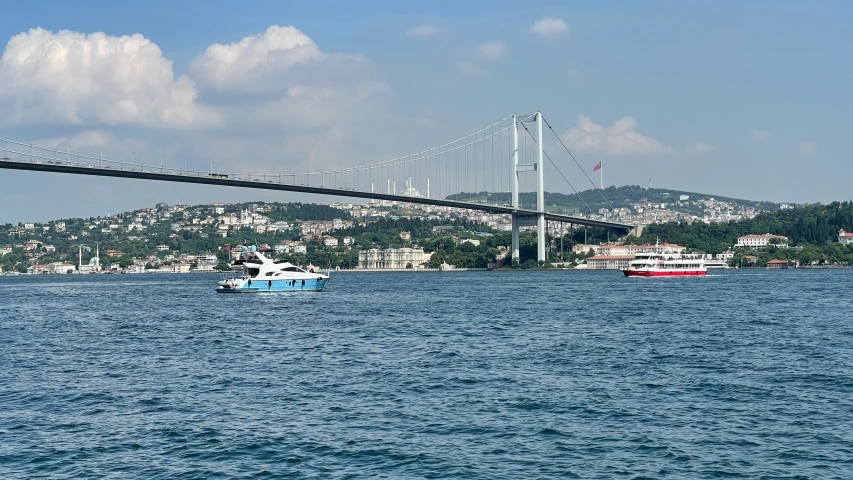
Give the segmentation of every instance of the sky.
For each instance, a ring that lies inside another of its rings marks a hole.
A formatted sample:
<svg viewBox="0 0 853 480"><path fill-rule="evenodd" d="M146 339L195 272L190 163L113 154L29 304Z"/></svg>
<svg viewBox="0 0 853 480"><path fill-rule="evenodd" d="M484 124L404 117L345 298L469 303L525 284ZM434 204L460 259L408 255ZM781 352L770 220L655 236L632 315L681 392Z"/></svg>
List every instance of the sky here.
<svg viewBox="0 0 853 480"><path fill-rule="evenodd" d="M605 185L649 185L732 197L800 203L851 199L853 91L853 3L841 1L605 1L595 2L478 0L429 2L332 0L256 1L43 1L17 2L0 17L0 36L5 42L0 59L0 138L77 152L148 163L204 169L223 164L240 171L307 171L361 165L420 151L460 137L511 114L541 111L593 180L592 167L603 162ZM303 194L0 170L0 223L107 215L163 202L193 204L220 201L282 201L327 202L334 199ZM556 153L563 172L577 187L589 187L579 168ZM548 174L547 190L569 191L567 186ZM562 146L551 140L545 150L557 153Z"/></svg>

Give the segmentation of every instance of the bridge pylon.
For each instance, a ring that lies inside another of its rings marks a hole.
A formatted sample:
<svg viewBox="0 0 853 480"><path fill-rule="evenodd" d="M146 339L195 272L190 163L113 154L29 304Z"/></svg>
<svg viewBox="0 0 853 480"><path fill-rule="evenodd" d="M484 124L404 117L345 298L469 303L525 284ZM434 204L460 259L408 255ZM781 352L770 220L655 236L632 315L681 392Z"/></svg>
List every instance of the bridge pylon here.
<svg viewBox="0 0 853 480"><path fill-rule="evenodd" d="M518 172L532 170L537 172L537 206L535 214L525 213L527 214L512 213L512 244L511 257L513 262L520 261L519 244L519 227L537 225L537 259L540 263L546 260L546 221L544 195L544 156L543 121L541 111L534 114L521 116L513 114L511 131L512 141L512 171L510 176L512 184L512 207L515 212L520 211ZM523 165L518 164L518 122L536 122L536 148L535 163Z"/></svg>

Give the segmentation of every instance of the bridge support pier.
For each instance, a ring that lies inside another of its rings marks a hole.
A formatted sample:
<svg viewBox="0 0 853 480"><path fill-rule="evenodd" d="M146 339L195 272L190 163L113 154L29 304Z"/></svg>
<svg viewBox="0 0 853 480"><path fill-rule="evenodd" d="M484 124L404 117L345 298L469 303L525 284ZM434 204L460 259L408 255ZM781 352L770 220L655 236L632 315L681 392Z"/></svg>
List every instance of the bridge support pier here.
<svg viewBox="0 0 853 480"><path fill-rule="evenodd" d="M513 112L511 135L512 143L511 160L511 204L514 211L517 211L520 207L519 201L518 162L519 158L518 151L518 132L517 115ZM511 260L513 264L520 262L519 228L518 215L514 213L511 216L512 230Z"/></svg>
<svg viewBox="0 0 853 480"><path fill-rule="evenodd" d="M537 130L535 164L523 166L525 171L531 168L537 173L537 211L536 216L512 214L512 262L520 261L518 230L520 223L524 223L524 226L537 225L537 259L540 263L547 260L546 251L546 227L544 193L544 176L543 121L541 111L533 115L523 116L521 122L535 121ZM512 120L513 126L511 130L512 140L512 170L511 174L512 190L512 206L515 211L520 210L518 186L518 174L519 170L518 155L518 116L513 113Z"/></svg>
<svg viewBox="0 0 853 480"><path fill-rule="evenodd" d="M511 259L513 263L520 261L519 244L519 224L518 219L516 214L512 214L512 234L511 255Z"/></svg>
<svg viewBox="0 0 853 480"><path fill-rule="evenodd" d="M536 154L537 184L537 212L538 210L537 223L538 251L537 259L539 263L547 261L546 252L546 227L545 212L544 189L544 156L543 121L541 112L536 112L536 118L537 139L536 146L537 150Z"/></svg>

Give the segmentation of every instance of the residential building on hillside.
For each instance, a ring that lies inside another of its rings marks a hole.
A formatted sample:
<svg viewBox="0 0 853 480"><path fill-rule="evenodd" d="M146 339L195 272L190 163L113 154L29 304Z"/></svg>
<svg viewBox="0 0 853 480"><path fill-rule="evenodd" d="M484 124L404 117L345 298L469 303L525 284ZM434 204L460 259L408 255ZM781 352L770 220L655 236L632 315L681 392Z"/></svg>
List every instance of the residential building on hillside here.
<svg viewBox="0 0 853 480"><path fill-rule="evenodd" d="M844 245L848 245L853 244L853 233L847 232L846 232L842 229L843 230L839 230L838 241L840 244Z"/></svg>
<svg viewBox="0 0 853 480"><path fill-rule="evenodd" d="M766 233L762 235L747 235L739 237L735 246L739 248L764 248L773 245L779 248L788 248L788 237Z"/></svg>
<svg viewBox="0 0 853 480"><path fill-rule="evenodd" d="M734 252L730 250L727 250L727 251L717 254L716 257L719 260L729 261L733 259L734 257Z"/></svg>

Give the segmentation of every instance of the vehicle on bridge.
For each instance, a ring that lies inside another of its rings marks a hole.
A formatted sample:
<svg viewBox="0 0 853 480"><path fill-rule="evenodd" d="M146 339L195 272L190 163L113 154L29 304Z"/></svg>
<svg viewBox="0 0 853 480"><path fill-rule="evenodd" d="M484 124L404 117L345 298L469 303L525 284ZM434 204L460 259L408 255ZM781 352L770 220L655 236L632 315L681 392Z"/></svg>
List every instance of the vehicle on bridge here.
<svg viewBox="0 0 853 480"><path fill-rule="evenodd" d="M328 270L325 274L319 272L313 267L302 268L288 262L274 261L266 257L253 246L248 248L244 246L239 258L231 266L242 266L241 271L236 275L227 277L220 281L216 292L221 293L250 293L300 291L320 291L326 286L330 278Z"/></svg>
<svg viewBox="0 0 853 480"><path fill-rule="evenodd" d="M215 173L209 173L209 175L208 176L212 178L221 178L225 179L229 178L227 174Z"/></svg>

